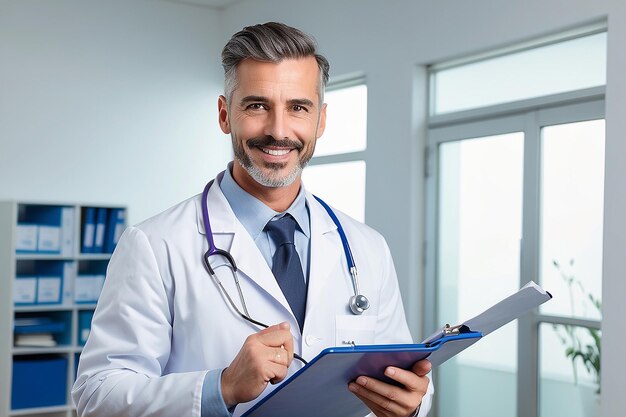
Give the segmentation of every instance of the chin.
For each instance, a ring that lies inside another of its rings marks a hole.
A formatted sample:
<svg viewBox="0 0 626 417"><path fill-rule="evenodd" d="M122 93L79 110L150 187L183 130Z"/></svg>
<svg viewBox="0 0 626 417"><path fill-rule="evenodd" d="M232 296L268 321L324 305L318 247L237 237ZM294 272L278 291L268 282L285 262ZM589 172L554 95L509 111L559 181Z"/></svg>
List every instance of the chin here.
<svg viewBox="0 0 626 417"><path fill-rule="evenodd" d="M257 166L252 166L250 167L244 167L250 176L258 183L263 186L271 188L278 188L292 185L300 176L302 172L302 169L299 165L290 169L286 168L282 169L278 172L274 169L260 168Z"/></svg>

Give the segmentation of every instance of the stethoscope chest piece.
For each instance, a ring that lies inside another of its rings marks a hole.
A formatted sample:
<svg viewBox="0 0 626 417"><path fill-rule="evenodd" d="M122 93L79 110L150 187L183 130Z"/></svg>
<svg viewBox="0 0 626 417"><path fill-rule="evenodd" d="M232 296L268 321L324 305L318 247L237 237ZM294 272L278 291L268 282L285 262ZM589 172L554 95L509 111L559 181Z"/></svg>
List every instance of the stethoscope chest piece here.
<svg viewBox="0 0 626 417"><path fill-rule="evenodd" d="M349 302L349 307L353 314L358 315L362 314L366 310L368 309L370 305L367 297L361 294L356 294L358 295L351 296Z"/></svg>

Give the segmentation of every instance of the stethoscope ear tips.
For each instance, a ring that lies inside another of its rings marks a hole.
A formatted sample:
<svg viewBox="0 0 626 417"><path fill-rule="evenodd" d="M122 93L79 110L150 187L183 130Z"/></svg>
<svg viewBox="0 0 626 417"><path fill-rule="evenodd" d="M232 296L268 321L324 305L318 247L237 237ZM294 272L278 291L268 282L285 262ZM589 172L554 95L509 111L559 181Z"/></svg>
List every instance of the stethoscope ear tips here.
<svg viewBox="0 0 626 417"><path fill-rule="evenodd" d="M349 303L352 313L359 315L369 308L369 301L367 297L359 294L350 298L350 303Z"/></svg>

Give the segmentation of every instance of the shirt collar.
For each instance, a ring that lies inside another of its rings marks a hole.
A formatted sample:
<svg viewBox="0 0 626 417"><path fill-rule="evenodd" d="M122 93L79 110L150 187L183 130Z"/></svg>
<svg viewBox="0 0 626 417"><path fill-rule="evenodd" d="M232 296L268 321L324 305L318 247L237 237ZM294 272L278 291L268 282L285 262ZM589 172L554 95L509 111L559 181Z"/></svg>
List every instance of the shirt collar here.
<svg viewBox="0 0 626 417"><path fill-rule="evenodd" d="M310 225L309 212L306 200L306 193L302 185L295 200L287 210L283 212L277 212L267 206L262 202L241 188L235 181L231 173L233 162L230 162L219 185L224 195L231 207L235 215L254 240L256 239L263 230L268 221L275 217L280 217L288 213L292 215L296 221L300 231L310 238Z"/></svg>

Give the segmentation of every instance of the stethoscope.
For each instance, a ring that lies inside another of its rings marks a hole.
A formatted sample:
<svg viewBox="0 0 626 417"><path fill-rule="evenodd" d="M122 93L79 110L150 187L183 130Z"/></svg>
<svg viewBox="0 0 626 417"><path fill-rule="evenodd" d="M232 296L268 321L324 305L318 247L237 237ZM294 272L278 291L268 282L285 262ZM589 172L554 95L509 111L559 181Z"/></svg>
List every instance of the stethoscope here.
<svg viewBox="0 0 626 417"><path fill-rule="evenodd" d="M204 188L202 196L202 214L206 238L208 245L208 249L203 256L203 260L208 273L217 284L233 309L244 319L258 326L265 328L269 326L250 317L241 288L238 276L238 271L235 260L229 252L225 250L217 248L214 241L209 219L207 198L209 190L214 181L212 179ZM364 295L360 294L358 282L358 273L348 241L342 226L336 215L328 205L318 197L314 196L317 201L323 206L337 227L344 250L353 287L354 295L350 297L349 302L350 309L353 314L359 315L369 308L370 304L368 298ZM217 276L209 261L209 257L215 255L220 255L225 258L230 265L239 296L243 312L239 308L235 303ZM306 363L301 357L294 355L298 359Z"/></svg>

